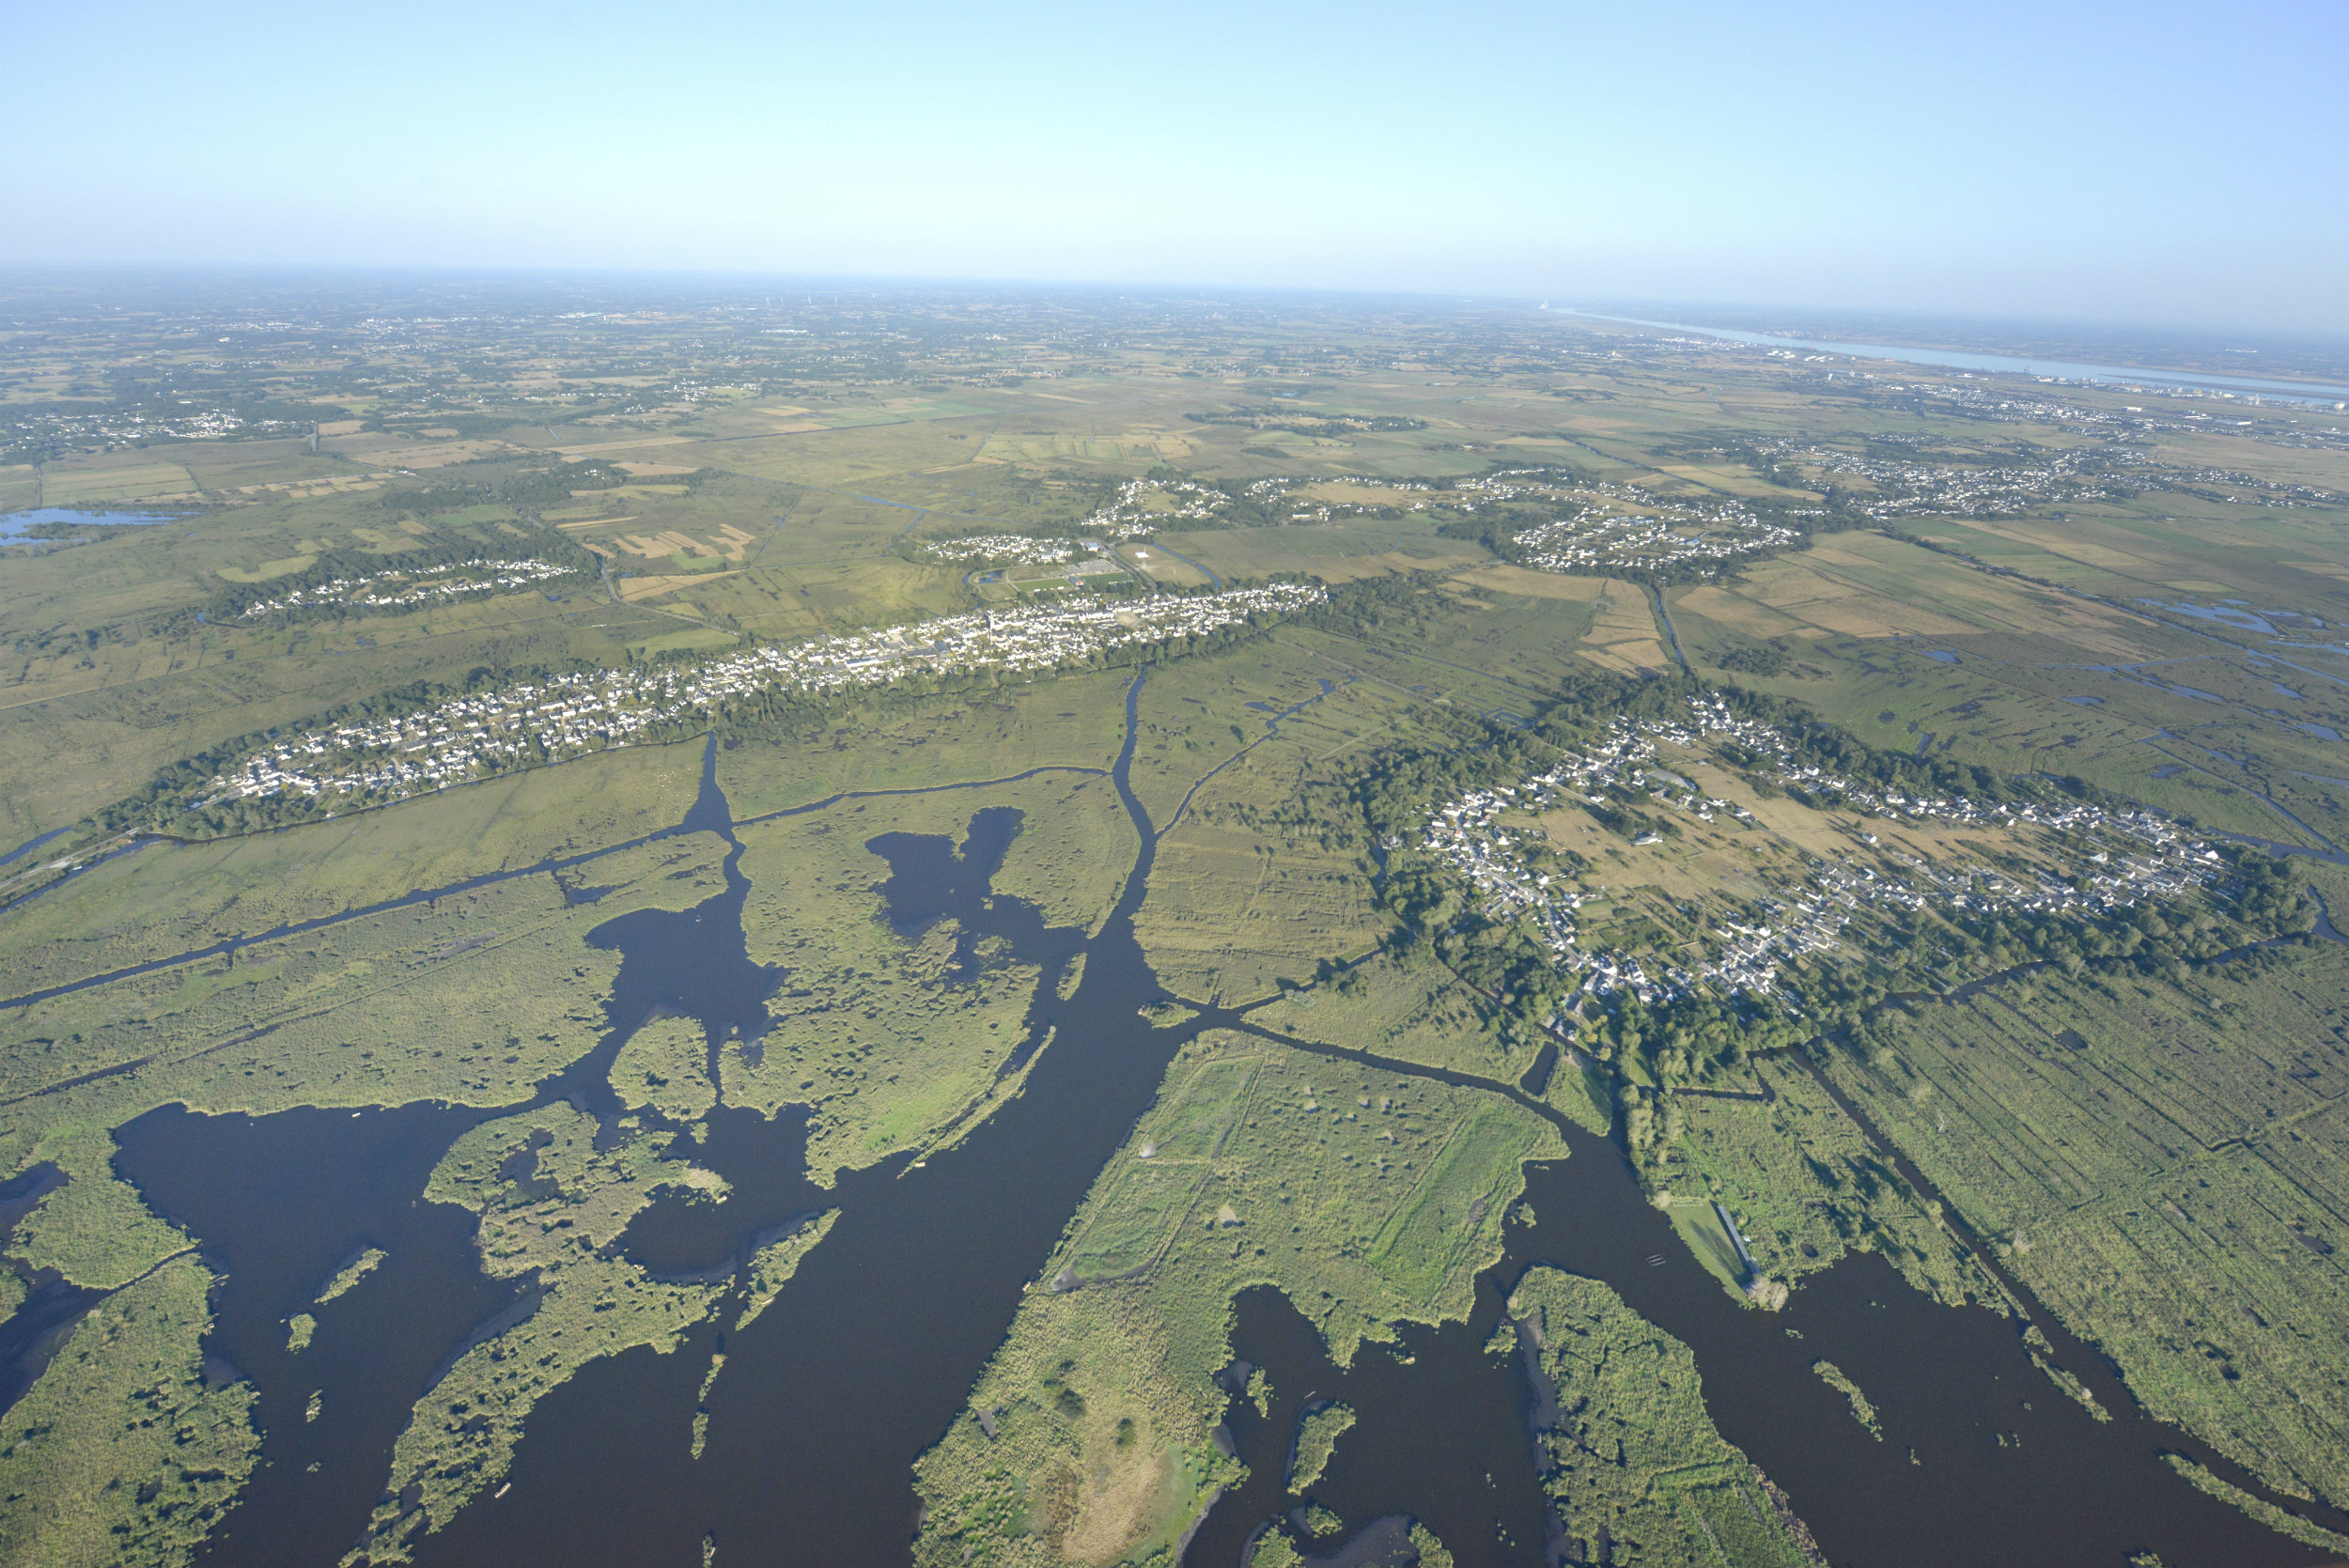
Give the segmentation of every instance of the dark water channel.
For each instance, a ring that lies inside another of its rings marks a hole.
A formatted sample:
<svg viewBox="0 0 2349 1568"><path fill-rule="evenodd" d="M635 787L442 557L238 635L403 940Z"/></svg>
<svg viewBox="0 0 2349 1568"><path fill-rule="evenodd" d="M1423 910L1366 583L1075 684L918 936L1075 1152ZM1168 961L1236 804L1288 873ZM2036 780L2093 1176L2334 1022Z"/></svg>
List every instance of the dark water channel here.
<svg viewBox="0 0 2349 1568"><path fill-rule="evenodd" d="M259 1467L214 1539L212 1560L263 1563L327 1563L353 1544L383 1488L393 1447L418 1396L480 1325L515 1305L518 1284L483 1277L474 1249L474 1218L468 1210L419 1201L433 1166L460 1135L499 1112L426 1104L380 1110L297 1110L263 1116L203 1116L175 1106L150 1112L118 1131L117 1170L141 1188L150 1205L190 1230L223 1280L212 1297L217 1318L205 1348L252 1380L259 1395L255 1416L265 1436ZM327 1307L313 1305L322 1286L366 1248L383 1249L386 1261ZM298 1354L288 1350L288 1318L307 1310L318 1319L314 1341ZM320 1395L317 1420L306 1419L312 1392Z"/></svg>
<svg viewBox="0 0 2349 1568"><path fill-rule="evenodd" d="M2100 1424L2031 1364L2015 1322L1983 1308L1945 1308L1907 1285L1879 1255L1862 1253L1807 1281L1779 1314L1751 1311L1730 1297L1646 1203L1612 1146L1575 1131L1571 1159L1532 1167L1527 1201L1538 1223L1511 1233L1511 1264L1546 1262L1610 1282L1633 1310L1692 1347L1717 1426L1786 1491L1838 1568L2121 1564L2132 1551L2155 1550L2170 1567L2312 1563L2327 1560L2195 1490L2158 1461L2164 1429L2125 1413ZM1871 1438L1843 1397L1810 1371L1820 1358L1837 1363L1875 1404L1885 1436Z"/></svg>
<svg viewBox="0 0 2349 1568"><path fill-rule="evenodd" d="M1424 1520L1464 1568L1551 1561L1531 1436L1534 1395L1518 1361L1483 1349L1505 1315L1505 1285L1542 1263L1608 1281L1638 1313L1691 1346L1717 1426L1786 1492L1836 1568L2083 1568L2154 1550L2170 1568L2253 1568L2331 1561L2195 1490L2159 1461L2165 1429L2128 1415L2101 1425L2032 1365L2015 1322L1983 1308L1947 1309L1909 1286L1880 1256L1863 1253L1809 1280L1778 1314L1745 1308L1695 1261L1610 1143L1572 1128L1569 1158L1530 1166L1525 1203L1507 1228L1505 1260L1481 1279L1469 1322L1408 1329L1394 1347L1365 1346L1348 1370L1332 1366L1313 1326L1274 1291L1252 1291L1238 1301L1234 1355L1266 1370L1276 1396L1268 1420L1238 1400L1230 1423L1252 1478L1211 1514L1186 1559L1195 1568L1236 1566L1251 1535L1275 1512L1291 1506L1283 1477L1299 1414L1312 1404L1335 1398L1359 1412L1312 1496L1355 1529L1398 1512ZM1821 1358L1837 1363L1875 1405L1884 1438L1872 1438L1843 1398L1810 1370Z"/></svg>
<svg viewBox="0 0 2349 1568"><path fill-rule="evenodd" d="M1120 901L1100 936L1048 925L1039 909L990 888L1020 814L983 809L959 846L947 838L888 832L868 846L891 866L881 890L888 920L906 936L950 916L961 924L961 964L989 937L1044 971L1013 1068L1051 1037L1015 1096L919 1168L900 1157L820 1190L804 1174L805 1117L722 1109L677 1149L727 1178L734 1193L722 1204L667 1196L641 1212L619 1241L631 1257L666 1278L725 1271L779 1222L832 1205L842 1218L777 1302L729 1343L725 1304L672 1355L636 1351L591 1365L536 1407L505 1493L480 1498L446 1530L413 1543L421 1562L698 1564L708 1542L736 1560L833 1565L902 1561L918 1519L910 1466L951 1421L1084 1191L1149 1102L1183 1032L1152 1030L1136 1010L1162 997L1130 929L1153 856L1147 818L1128 784L1138 681L1115 783L1140 831L1141 848ZM362 1538L411 1407L469 1343L508 1322L521 1293L474 1265L472 1216L418 1198L438 1157L472 1125L516 1110L423 1106L210 1118L170 1107L123 1128L118 1168L160 1211L190 1229L226 1275L208 1347L259 1389L263 1466L206 1553L214 1565L333 1562ZM598 927L589 939L623 955L598 1048L543 1085L537 1104L563 1097L613 1122L621 1111L607 1073L629 1034L661 1011L700 1020L712 1051L737 1037L755 1050L783 972L747 960L739 841L725 860L726 889L690 911L638 910ZM318 1315L316 1338L299 1356L288 1351L286 1324L340 1266L367 1246L385 1250L385 1264ZM734 832L711 755L688 831ZM1089 956L1080 991L1064 1003L1048 982L1081 950ZM696 1407L710 1416L705 1457L690 1457ZM704 1403L696 1397L718 1349L729 1358Z"/></svg>
<svg viewBox="0 0 2349 1568"><path fill-rule="evenodd" d="M954 918L967 966L988 937L1044 970L1013 1064L1028 1064L1020 1090L919 1165L908 1154L818 1188L804 1172L805 1116L720 1109L677 1148L732 1183L723 1203L668 1195L639 1213L618 1244L656 1275L724 1273L779 1223L823 1207L841 1217L777 1300L739 1334L729 1300L666 1356L644 1348L592 1363L536 1405L506 1486L412 1545L420 1564L699 1566L705 1561L848 1568L904 1562L919 1514L909 1469L954 1419L1089 1186L1149 1103L1186 1029L1152 1030L1136 1010L1163 997L1131 928L1154 856L1151 823L1128 785L1138 680L1113 781L1140 832L1138 857L1110 921L1091 939L990 885L1020 822L1018 812L980 810L963 839L886 832L868 844L887 863L885 916L906 936ZM2094 1423L2030 1365L2007 1320L1935 1306L1870 1257L1815 1278L1777 1315L1745 1310L1693 1261L1607 1142L1571 1130L1571 1157L1535 1167L1505 1261L1478 1282L1474 1315L1332 1367L1309 1323L1273 1292L1249 1292L1237 1305L1235 1354L1268 1367L1277 1400L1268 1419L1237 1401L1230 1424L1252 1478L1213 1510L1185 1557L1199 1568L1226 1568L1278 1507L1296 1415L1312 1400L1340 1398L1361 1413L1314 1495L1355 1529L1400 1513L1426 1520L1465 1567L1543 1562L1547 1512L1537 1488L1523 1370L1483 1350L1517 1273L1540 1261L1608 1280L1637 1311L1695 1349L1717 1423L1787 1491L1837 1565L2109 1564L2149 1548L2173 1568L2299 1564L2322 1560L2189 1488L2157 1463L2150 1422ZM257 1387L263 1465L206 1554L218 1565L329 1564L361 1540L412 1405L465 1346L517 1308L518 1286L479 1274L469 1213L421 1202L428 1172L467 1127L514 1110L421 1106L209 1118L171 1107L123 1128L119 1169L226 1273L209 1349ZM604 924L589 939L623 955L599 1047L541 1088L614 1123L622 1110L606 1075L626 1037L661 1010L700 1020L712 1053L735 1038L755 1051L784 971L747 959L739 841L721 893L689 911L640 910ZM388 1261L326 1309L308 1350L288 1353L284 1321L365 1247L383 1248ZM1849 1372L1883 1413L1877 1444L1809 1367L1824 1357ZM711 755L689 829L734 834ZM1088 958L1079 990L1063 1002L1050 981L1080 951ZM690 1452L696 1410L709 1418L704 1456Z"/></svg>

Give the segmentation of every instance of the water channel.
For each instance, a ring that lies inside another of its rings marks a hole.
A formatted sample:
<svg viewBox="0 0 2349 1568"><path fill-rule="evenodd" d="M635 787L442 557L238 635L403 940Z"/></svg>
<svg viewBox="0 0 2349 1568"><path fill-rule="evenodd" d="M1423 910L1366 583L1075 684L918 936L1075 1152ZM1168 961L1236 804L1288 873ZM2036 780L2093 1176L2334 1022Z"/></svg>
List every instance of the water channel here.
<svg viewBox="0 0 2349 1568"><path fill-rule="evenodd" d="M1137 739L1138 677L1112 780L1137 830L1137 857L1110 919L1092 939L990 886L1020 814L982 808L963 837L880 833L885 918L908 936L952 917L966 944L995 937L1045 973L1027 1016L1020 1090L920 1164L905 1155L818 1188L806 1175L804 1115L721 1109L691 1153L734 1187L723 1204L663 1199L639 1213L618 1245L661 1276L725 1272L778 1223L823 1207L841 1216L774 1304L738 1334L723 1305L667 1355L642 1348L592 1363L536 1405L506 1484L410 1545L422 1565L902 1564L920 1519L910 1467L953 1421L1091 1183L1149 1104L1177 1045L1204 1028L1251 1026L1213 1008L1180 1029L1152 1029L1136 1010L1165 996L1132 930L1154 859L1155 831L1128 778ZM1543 1261L1610 1281L1640 1313L1693 1347L1718 1425L1784 1488L1837 1564L2116 1564L2148 1548L2169 1564L2264 1568L2323 1560L2186 1485L2156 1456L2173 1435L2132 1414L2100 1427L2031 1366L2009 1318L1934 1305L1870 1255L1810 1280L1781 1315L1745 1309L1692 1259L1610 1145L1551 1115L1568 1157L1539 1163L1469 1323L1406 1329L1397 1351L1368 1346L1348 1370L1332 1367L1310 1324L1273 1291L1250 1291L1237 1304L1235 1355L1268 1368L1278 1400L1268 1419L1236 1402L1230 1432L1252 1476L1211 1511L1184 1558L1201 1568L1229 1568L1277 1507L1289 1433L1306 1401L1340 1397L1361 1413L1315 1495L1356 1530L1400 1513L1425 1520L1465 1567L1545 1561L1548 1514L1537 1487L1524 1371L1483 1350L1519 1271ZM516 1282L484 1278L472 1257L472 1215L418 1200L435 1161L468 1126L512 1110L428 1105L210 1117L166 1107L122 1128L118 1167L156 1209L187 1228L223 1276L208 1352L258 1389L263 1462L202 1560L222 1568L330 1563L362 1541L410 1408L463 1349L530 1306ZM724 890L691 910L640 910L605 923L589 939L622 955L601 1042L540 1091L616 1121L608 1068L627 1036L660 1009L699 1019L709 1043L759 1040L782 971L749 961L740 917L749 883L711 752L689 830L728 838ZM316 1340L296 1358L284 1325L345 1262L371 1246L387 1261L319 1316ZM1821 1357L1843 1365L1884 1413L1880 1444L1809 1369ZM1049 981L1081 952L1081 986L1064 1001ZM691 1456L696 1410L708 1417L705 1454Z"/></svg>

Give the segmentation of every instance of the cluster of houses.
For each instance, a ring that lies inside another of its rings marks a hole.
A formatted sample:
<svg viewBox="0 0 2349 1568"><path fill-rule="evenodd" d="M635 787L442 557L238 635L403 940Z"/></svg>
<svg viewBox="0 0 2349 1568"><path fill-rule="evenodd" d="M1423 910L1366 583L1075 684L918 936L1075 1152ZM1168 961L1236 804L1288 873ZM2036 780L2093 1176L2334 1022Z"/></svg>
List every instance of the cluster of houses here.
<svg viewBox="0 0 2349 1568"><path fill-rule="evenodd" d="M1699 697L1685 722L1616 722L1589 747L1515 784L1475 789L1432 808L1417 847L1466 884L1486 916L1530 929L1582 993L1626 992L1652 1004L1708 985L1727 993L1775 994L1784 967L1807 955L1832 951L1862 911L1938 908L1952 917L2020 912L2108 913L2152 897L2172 898L2215 881L2224 862L2210 845L2186 838L2170 819L2140 807L2112 808L2070 799L1984 802L1955 795L1913 795L1838 776L1803 758L1781 730L1736 713L1719 698ZM1705 793L1657 760L1657 742L1701 755L1723 741L1735 745L1753 769L1813 795L1838 799L1862 815L2028 834L2045 869L2025 875L1986 865L1936 863L1855 832L1865 852L1805 853L1802 877L1753 902L1748 919L1721 918L1712 926L1708 955L1694 968L1650 969L1637 954L1583 948L1576 914L1593 895L1542 864L1543 832L1531 818L1569 800L1598 806L1627 792L1705 823L1726 815L1751 825L1748 808Z"/></svg>
<svg viewBox="0 0 2349 1568"><path fill-rule="evenodd" d="M1518 531L1513 539L1528 566L1567 575L1626 570L1655 570L1691 563L1726 562L1791 544L1802 536L1796 529L1762 519L1735 501L1694 502L1665 497L1629 486L1604 482L1586 488L1584 499L1567 514Z"/></svg>
<svg viewBox="0 0 2349 1568"><path fill-rule="evenodd" d="M152 414L138 408L86 411L62 407L40 410L7 427L16 439L29 442L44 440L67 444L100 443L91 450L111 450L120 444L166 440L218 441L241 435L307 429L306 422L285 420L250 421L222 407L198 407L194 399L178 399L191 411L179 415Z"/></svg>
<svg viewBox="0 0 2349 1568"><path fill-rule="evenodd" d="M276 612L342 605L354 608L391 609L448 601L471 596L517 589L580 573L579 568L560 566L536 559L502 560L475 558L436 569L448 575L419 579L412 572L395 571L335 579L254 604L241 612L241 618L255 619Z"/></svg>
<svg viewBox="0 0 2349 1568"><path fill-rule="evenodd" d="M627 744L681 720L718 715L733 705L774 693L821 693L885 684L907 677L994 671L1019 674L1076 666L1112 650L1207 634L1255 618L1291 613L1327 598L1319 585L1284 583L1190 597L1163 596L1113 605L1091 602L1031 604L948 616L885 629L768 645L697 662L590 670L448 699L412 713L360 721L282 737L213 779L197 809L226 799L341 792L399 797L482 777L509 767Z"/></svg>
<svg viewBox="0 0 2349 1568"><path fill-rule="evenodd" d="M2054 452L2043 465L1957 466L1874 457L1814 444L1782 443L1770 455L1821 477L1860 482L1868 493L1847 497L1867 517L1885 520L1915 516L2010 516L2055 501L2089 501L2108 498L2111 492L2092 474L2107 456L2091 447Z"/></svg>
<svg viewBox="0 0 2349 1568"><path fill-rule="evenodd" d="M1122 484L1112 502L1085 520L1083 528L1120 540L1148 536L1183 521L1209 520L1234 498L1226 491L1196 481L1136 479Z"/></svg>
<svg viewBox="0 0 2349 1568"><path fill-rule="evenodd" d="M931 558L945 562L1019 565L1054 565L1075 560L1081 549L1089 554L1097 552L1101 547L1097 540L1072 541L998 533L926 542L921 549Z"/></svg>
<svg viewBox="0 0 2349 1568"><path fill-rule="evenodd" d="M1346 475L1322 479L1281 477L1252 482L1245 493L1252 499L1276 511L1284 525L1322 523L1340 516L1366 516L1394 506L1410 511L1425 510L1430 504L1427 495L1435 488L1425 480L1394 479L1363 475ZM1396 500L1330 500L1290 493L1315 483L1343 485L1350 490L1392 494Z"/></svg>

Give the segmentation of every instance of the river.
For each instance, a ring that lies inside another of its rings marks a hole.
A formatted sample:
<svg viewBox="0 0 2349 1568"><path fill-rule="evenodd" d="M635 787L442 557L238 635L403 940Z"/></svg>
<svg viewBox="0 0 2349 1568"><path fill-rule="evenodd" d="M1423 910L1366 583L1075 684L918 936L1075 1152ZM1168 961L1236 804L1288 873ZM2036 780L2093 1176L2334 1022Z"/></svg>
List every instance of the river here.
<svg viewBox="0 0 2349 1568"><path fill-rule="evenodd" d="M2108 365L2052 359L2021 357L1954 350L1812 339L1564 309L1558 314L1696 334L1759 347L1795 349L1863 359L1924 365L1972 371L2022 374L2037 378L2226 391L2334 407L2349 397L2349 385Z"/></svg>

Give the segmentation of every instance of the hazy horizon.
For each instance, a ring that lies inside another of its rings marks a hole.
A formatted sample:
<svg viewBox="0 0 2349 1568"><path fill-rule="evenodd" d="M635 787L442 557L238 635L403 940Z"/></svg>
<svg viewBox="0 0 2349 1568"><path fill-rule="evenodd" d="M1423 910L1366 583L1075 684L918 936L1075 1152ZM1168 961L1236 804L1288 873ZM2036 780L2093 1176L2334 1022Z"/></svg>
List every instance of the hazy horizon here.
<svg viewBox="0 0 2349 1568"><path fill-rule="evenodd" d="M189 290L245 290L241 310L262 308L248 291L256 285L315 289L340 287L392 307L410 290L419 304L444 303L447 291L515 294L508 307L544 311L561 304L661 310L762 301L781 312L822 306L874 305L939 294L1001 302L1057 293L1076 300L1105 296L1173 308L1204 301L1327 308L1551 310L1561 318L1663 323L1881 345L2026 356L2146 369L2284 377L2337 386L2349 377L2349 331L2155 321L2105 315L1859 307L1834 302L1512 294L1488 291L1170 282L1157 279L1001 278L702 269L338 263L116 262L83 265L0 261L0 310L10 297L88 295L94 308L122 310L138 288L153 291L152 308L177 312L191 303Z"/></svg>

